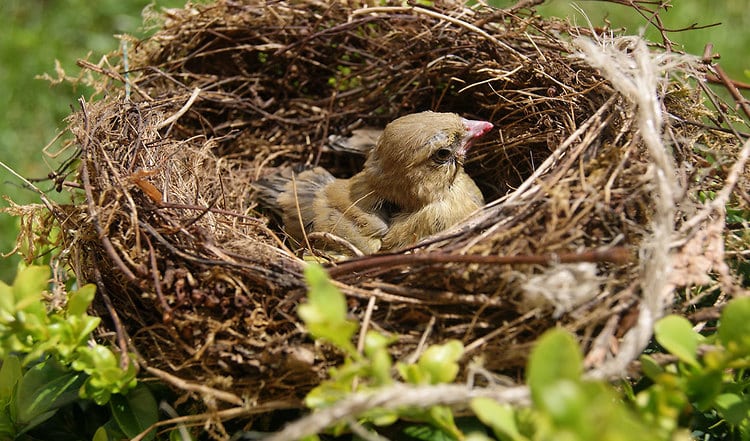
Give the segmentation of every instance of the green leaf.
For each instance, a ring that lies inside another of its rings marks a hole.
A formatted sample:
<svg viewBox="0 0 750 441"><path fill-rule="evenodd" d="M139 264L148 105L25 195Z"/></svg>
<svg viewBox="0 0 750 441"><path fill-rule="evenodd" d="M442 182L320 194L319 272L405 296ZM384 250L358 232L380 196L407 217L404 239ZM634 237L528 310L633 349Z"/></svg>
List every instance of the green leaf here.
<svg viewBox="0 0 750 441"><path fill-rule="evenodd" d="M101 345L95 345L90 347L79 347L77 351L78 358L72 364L73 369L82 371L90 375L86 381L82 392L84 397L93 399L97 404L102 405L107 403L111 393L123 393L136 385L136 370L132 361L125 370L121 369L118 357L108 348Z"/></svg>
<svg viewBox="0 0 750 441"><path fill-rule="evenodd" d="M29 308L44 311L43 303L41 302L43 293L48 288L50 272L49 268L45 266L30 266L20 270L14 280L13 289L16 310L23 310Z"/></svg>
<svg viewBox="0 0 750 441"><path fill-rule="evenodd" d="M396 339L387 337L384 335L378 332L371 330L367 332L365 339L364 352L367 357L371 357L378 352L382 350L387 349L388 346L396 341Z"/></svg>
<svg viewBox="0 0 750 441"><path fill-rule="evenodd" d="M455 438L439 428L425 424L409 424L402 429L406 439L425 441L454 441Z"/></svg>
<svg viewBox="0 0 750 441"><path fill-rule="evenodd" d="M683 317L675 315L670 315L663 318L656 323L654 330L657 342L680 360L695 367L700 367L696 354L698 346L703 339L693 328L691 323Z"/></svg>
<svg viewBox="0 0 750 441"><path fill-rule="evenodd" d="M423 370L419 368L419 366L415 364L409 364L398 362L396 365L396 369L405 382L412 384L424 384L429 383L429 379Z"/></svg>
<svg viewBox="0 0 750 441"><path fill-rule="evenodd" d="M351 340L357 329L357 324L347 319L347 307L345 298L329 279L325 270L317 264L309 264L305 269L305 277L309 287L307 303L298 306L298 315L305 323L309 331L313 337L326 340L346 352L351 356L358 356L357 352Z"/></svg>
<svg viewBox="0 0 750 441"><path fill-rule="evenodd" d="M78 390L85 380L84 375L76 372L70 372L60 367L50 359L34 366L26 372L19 382L15 400L17 423L27 426L23 429L28 430L53 415L57 409L78 399Z"/></svg>
<svg viewBox="0 0 750 441"><path fill-rule="evenodd" d="M15 312L15 307L14 296L12 287L1 281L0 282L0 322L8 322L12 319Z"/></svg>
<svg viewBox="0 0 750 441"><path fill-rule="evenodd" d="M743 401L743 397L732 393L726 393L717 396L715 400L717 410L722 417L729 423L734 426L737 426L746 421L750 415L750 405L745 401Z"/></svg>
<svg viewBox="0 0 750 441"><path fill-rule="evenodd" d="M553 329L544 333L538 340L531 354L527 368L527 376L532 398L536 401L540 398L543 391L561 380L579 381L582 373L582 358L576 341L572 335L561 329Z"/></svg>
<svg viewBox="0 0 750 441"><path fill-rule="evenodd" d="M708 411L714 404L715 397L721 393L723 388L723 372L720 370L704 370L684 377L684 387L685 391L690 398L696 408L701 411Z"/></svg>
<svg viewBox="0 0 750 441"><path fill-rule="evenodd" d="M158 408L157 403L150 391L146 386L139 384L125 396L118 394L112 396L110 400L110 408L115 420L119 427L128 438L132 438L140 434L158 421ZM155 429L147 434L143 439L147 441L154 439L155 435Z"/></svg>
<svg viewBox="0 0 750 441"><path fill-rule="evenodd" d="M101 321L100 317L95 317L86 315L80 316L74 316L70 315L63 321L58 315L51 318L52 323L48 327L50 336L59 339L60 344L57 348L57 351L63 359L67 359L80 347L84 345L93 331L97 328Z"/></svg>
<svg viewBox="0 0 750 441"><path fill-rule="evenodd" d="M386 347L394 340L388 338L377 332L373 331L368 331L365 339L364 352L369 362L370 374L375 381L376 385L392 384L391 372L392 364L392 359Z"/></svg>
<svg viewBox="0 0 750 441"><path fill-rule="evenodd" d="M100 426L96 431L92 439L92 441L109 441L109 439L106 428L104 426Z"/></svg>
<svg viewBox="0 0 750 441"><path fill-rule="evenodd" d="M399 411L377 407L372 409L371 409L361 415L361 420L369 422L377 426L389 426L395 423L399 420L400 415Z"/></svg>
<svg viewBox="0 0 750 441"><path fill-rule="evenodd" d="M451 435L456 439L462 439L463 435L455 423L452 411L449 407L437 405L430 408L428 412L429 416L429 422Z"/></svg>
<svg viewBox="0 0 750 441"><path fill-rule="evenodd" d="M473 399L469 404L472 410L479 419L481 421L492 429L498 439L503 440L522 441L527 439L521 435L516 422L514 409L509 404L501 404L492 399L482 397Z"/></svg>
<svg viewBox="0 0 750 441"><path fill-rule="evenodd" d="M446 343L441 345L430 345L420 357L417 364L422 371L427 374L428 381L432 384L445 383L450 383L455 379L459 371L458 360L462 357L464 350L463 344L457 340L451 340Z"/></svg>
<svg viewBox="0 0 750 441"><path fill-rule="evenodd" d="M330 381L327 381L315 387L306 395L304 400L305 406L311 409L323 408L344 398L345 398L350 391L348 387L340 386L337 384Z"/></svg>
<svg viewBox="0 0 750 441"><path fill-rule="evenodd" d="M82 316L86 315L87 310L95 297L96 287L94 284L87 284L77 290L70 293L69 296L67 306L67 316Z"/></svg>
<svg viewBox="0 0 750 441"><path fill-rule="evenodd" d="M723 309L720 319L718 331L719 341L731 352L735 354L742 355L750 354L750 297L742 297L731 300Z"/></svg>
<svg viewBox="0 0 750 441"><path fill-rule="evenodd" d="M567 379L564 379L550 384L542 390L538 392L538 398L533 398L539 407L548 413L556 423L558 425L570 428L574 430L582 429L580 422L588 410L586 406L590 404L586 396L581 382Z"/></svg>
<svg viewBox="0 0 750 441"><path fill-rule="evenodd" d="M465 438L464 441L496 441L496 438L492 438L486 434L482 432L469 432Z"/></svg>
<svg viewBox="0 0 750 441"><path fill-rule="evenodd" d="M9 408L5 407L0 412L0 439L7 440L16 439L17 431L12 419L8 412Z"/></svg>
<svg viewBox="0 0 750 441"><path fill-rule="evenodd" d="M649 378L655 382L664 372L664 370L654 358L647 354L642 354L640 358L641 364L641 369L644 374Z"/></svg>
<svg viewBox="0 0 750 441"><path fill-rule="evenodd" d="M320 265L314 264L309 264L304 271L305 278L309 286L308 299L309 304L318 308L310 313L317 314L321 316L310 316L315 320L324 320L332 322L337 321L344 321L347 317L347 308L344 296L338 290L329 279L326 272Z"/></svg>
<svg viewBox="0 0 750 441"><path fill-rule="evenodd" d="M22 376L22 368L20 359L16 356L12 355L5 358L2 363L2 367L0 367L0 408L5 408L11 401L15 389L18 382Z"/></svg>

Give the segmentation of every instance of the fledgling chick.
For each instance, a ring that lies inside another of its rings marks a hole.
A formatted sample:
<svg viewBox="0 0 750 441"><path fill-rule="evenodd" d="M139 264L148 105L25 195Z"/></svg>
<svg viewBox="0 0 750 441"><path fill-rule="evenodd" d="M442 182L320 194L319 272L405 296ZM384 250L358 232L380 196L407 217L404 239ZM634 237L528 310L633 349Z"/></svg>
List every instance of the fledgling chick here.
<svg viewBox="0 0 750 441"><path fill-rule="evenodd" d="M348 179L336 179L325 169L318 167L301 173L292 179L276 180L275 184L260 190L267 193L271 187L280 190L275 197L286 231L298 241L303 241L303 232L328 232L345 239L364 253L369 253L403 247L450 227L484 204L483 195L474 182L464 171L463 162L468 149L474 141L493 128L490 122L469 120L452 113L440 113L428 111L404 116L389 123L368 155L363 171Z"/></svg>

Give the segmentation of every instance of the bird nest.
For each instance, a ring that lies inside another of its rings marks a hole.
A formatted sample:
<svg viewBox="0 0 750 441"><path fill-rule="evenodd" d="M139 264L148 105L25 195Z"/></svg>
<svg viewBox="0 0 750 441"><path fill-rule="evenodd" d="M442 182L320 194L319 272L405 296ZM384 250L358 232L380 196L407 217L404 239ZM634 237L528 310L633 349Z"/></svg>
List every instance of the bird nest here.
<svg viewBox="0 0 750 441"><path fill-rule="evenodd" d="M341 178L359 172L364 157L332 148L331 140L363 127L380 127L403 114L432 109L493 122L496 128L469 151L466 167L489 203L457 226L403 250L327 263L328 273L347 298L350 313L367 328L393 335L392 356L402 360L435 343L457 338L465 344L464 377L470 369L518 378L532 343L546 329L560 325L578 335L590 370L603 376L623 373L649 340L653 320L673 307L688 315L715 307L716 291L706 290L702 297L675 294L675 287L718 282L733 290L731 270L724 264L724 204L734 201L731 189L746 182L733 164L739 156L743 136L724 124L734 116L709 112L703 103L705 93L718 100L702 83L712 66L630 37L617 37L538 16L533 11L464 6L460 1L438 1L430 6L349 6L342 1L253 2L226 1L165 11L156 34L144 41L130 42L117 65L80 63L96 74L100 99L83 101L69 119L71 138L63 152L76 152L54 175L62 191L72 193L74 203L56 206L52 216L61 228L61 255L80 280L98 284L96 310L124 352L137 353L141 365L185 391L222 398L221 392L291 408L342 359L333 348L313 343L295 311L306 295L303 253L291 246L278 222L258 204L251 184L284 168L322 166ZM706 194L715 194L720 203L703 203Z"/></svg>

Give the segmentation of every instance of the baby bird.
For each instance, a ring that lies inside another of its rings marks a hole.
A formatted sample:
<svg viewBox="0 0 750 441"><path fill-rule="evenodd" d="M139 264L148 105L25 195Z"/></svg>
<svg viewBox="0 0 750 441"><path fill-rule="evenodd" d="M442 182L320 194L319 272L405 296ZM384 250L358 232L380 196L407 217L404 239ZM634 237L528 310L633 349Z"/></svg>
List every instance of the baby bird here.
<svg viewBox="0 0 750 441"><path fill-rule="evenodd" d="M465 119L455 114L426 111L400 117L387 125L369 154L362 171L348 179L337 179L324 169L319 167L301 173L292 179L276 178L274 183L259 190L268 198L274 196L287 233L299 241L303 241L303 230L307 233L317 232L330 233L346 240L365 254L403 247L450 227L484 204L483 196L473 180L464 172L463 163L467 150L475 140L493 128L492 123Z"/></svg>

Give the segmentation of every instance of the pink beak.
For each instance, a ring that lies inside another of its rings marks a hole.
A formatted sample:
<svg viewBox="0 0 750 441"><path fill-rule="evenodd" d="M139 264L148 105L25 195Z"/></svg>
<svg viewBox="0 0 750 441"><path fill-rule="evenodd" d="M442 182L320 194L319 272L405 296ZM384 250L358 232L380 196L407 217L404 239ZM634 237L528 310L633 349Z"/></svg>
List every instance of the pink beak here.
<svg viewBox="0 0 750 441"><path fill-rule="evenodd" d="M467 131L463 144L458 150L457 153L461 156L465 155L466 151L470 148L474 141L488 132L493 128L493 124L489 122L484 121L470 120L462 118L462 121Z"/></svg>
<svg viewBox="0 0 750 441"><path fill-rule="evenodd" d="M464 125L468 133L468 138L478 138L490 131L493 127L493 124L489 122L472 120L462 119Z"/></svg>

